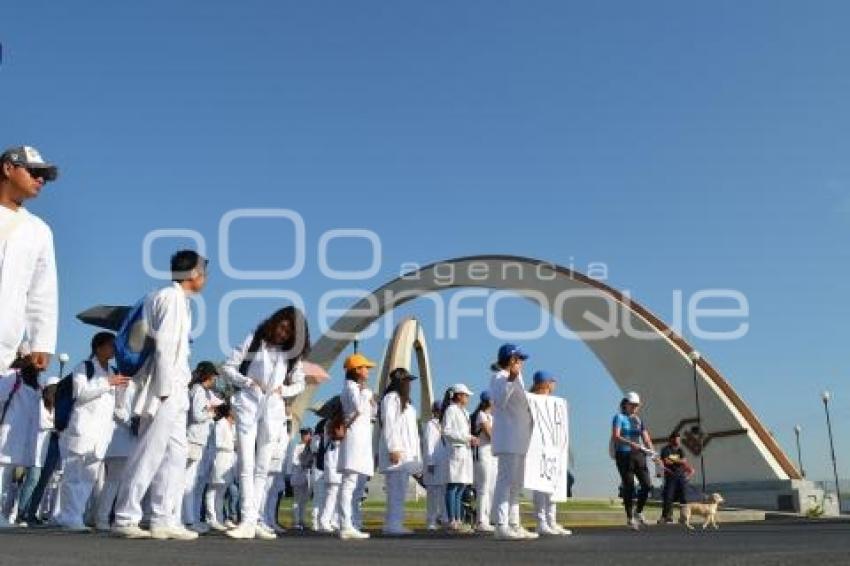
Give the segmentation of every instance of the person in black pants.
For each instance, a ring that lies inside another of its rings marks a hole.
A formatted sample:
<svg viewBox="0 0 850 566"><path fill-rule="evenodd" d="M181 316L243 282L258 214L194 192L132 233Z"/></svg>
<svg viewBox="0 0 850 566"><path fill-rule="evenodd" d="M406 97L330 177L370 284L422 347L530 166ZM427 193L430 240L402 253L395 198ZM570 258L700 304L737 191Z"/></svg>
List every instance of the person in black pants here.
<svg viewBox="0 0 850 566"><path fill-rule="evenodd" d="M627 525L634 530L638 530L647 523L643 515L643 510L652 486L647 465L647 454L653 455L651 438L638 414L641 400L636 392L628 392L620 403L620 411L613 419L611 442L618 471L622 481L622 492L624 507L627 518ZM640 485L637 495L637 503L634 502L634 488L636 478Z"/></svg>
<svg viewBox="0 0 850 566"><path fill-rule="evenodd" d="M660 454L660 458L664 467L663 471L664 481L662 496L663 503L662 508L662 514L658 524L672 523L672 506L675 501L681 504L686 504L685 492L687 484L694 471L685 458L684 452L681 446L681 441L679 433L672 433L668 439L668 445L663 448Z"/></svg>

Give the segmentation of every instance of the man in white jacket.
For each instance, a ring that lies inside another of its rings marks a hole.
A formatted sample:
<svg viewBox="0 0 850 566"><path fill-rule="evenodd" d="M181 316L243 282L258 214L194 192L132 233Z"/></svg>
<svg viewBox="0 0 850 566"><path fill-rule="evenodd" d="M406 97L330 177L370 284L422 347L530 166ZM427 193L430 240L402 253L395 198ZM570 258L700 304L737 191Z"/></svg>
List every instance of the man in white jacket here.
<svg viewBox="0 0 850 566"><path fill-rule="evenodd" d="M56 166L46 163L37 150L26 145L9 149L0 154L0 372L6 371L14 360L18 348L26 333L32 351L31 360L40 371L46 369L56 346L58 298L55 260L52 231L44 221L27 211L23 206L25 201L38 196L45 183L57 179L58 173Z"/></svg>
<svg viewBox="0 0 850 566"><path fill-rule="evenodd" d="M533 539L538 537L537 533L532 533L523 528L520 520L519 501L524 482L525 459L530 443L533 423L523 381L522 371L523 363L529 356L515 344L504 344L499 350L490 385L490 393L493 403L492 452L498 459L498 471L494 495L497 519L496 538L507 540Z"/></svg>
<svg viewBox="0 0 850 566"><path fill-rule="evenodd" d="M187 459L186 423L189 405L188 386L191 379L189 337L192 325L189 296L201 292L206 282L207 260L192 250L182 250L171 257L173 284L149 295L144 302L144 316L155 345L145 364L134 378L141 386L133 411L141 420L139 440L129 458L116 505L113 534L127 538L144 538L190 540L197 538L198 534L175 522L175 509L181 500ZM138 524L142 517L141 500L150 488L151 532L140 529Z"/></svg>

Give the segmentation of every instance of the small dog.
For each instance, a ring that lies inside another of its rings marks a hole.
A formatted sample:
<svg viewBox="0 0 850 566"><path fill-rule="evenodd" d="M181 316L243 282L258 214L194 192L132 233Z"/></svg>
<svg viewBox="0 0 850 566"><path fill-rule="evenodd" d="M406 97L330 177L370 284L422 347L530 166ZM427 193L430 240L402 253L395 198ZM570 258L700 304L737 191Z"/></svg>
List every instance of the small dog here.
<svg viewBox="0 0 850 566"><path fill-rule="evenodd" d="M689 530L695 530L690 522L691 516L694 515L705 517L702 526L703 531L707 526L712 525L714 529L718 529L717 516L719 505L725 501L719 493L713 493L709 498L709 502L693 502L680 505L680 522Z"/></svg>

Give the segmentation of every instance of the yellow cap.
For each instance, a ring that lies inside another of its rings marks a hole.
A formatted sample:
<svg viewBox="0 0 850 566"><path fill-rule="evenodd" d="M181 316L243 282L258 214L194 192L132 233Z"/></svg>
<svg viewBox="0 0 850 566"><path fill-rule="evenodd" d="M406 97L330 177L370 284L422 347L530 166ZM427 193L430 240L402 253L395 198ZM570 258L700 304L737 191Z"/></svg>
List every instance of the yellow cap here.
<svg viewBox="0 0 850 566"><path fill-rule="evenodd" d="M363 355L358 353L351 355L345 360L344 365L344 369L347 371L361 367L366 367L373 368L377 365Z"/></svg>

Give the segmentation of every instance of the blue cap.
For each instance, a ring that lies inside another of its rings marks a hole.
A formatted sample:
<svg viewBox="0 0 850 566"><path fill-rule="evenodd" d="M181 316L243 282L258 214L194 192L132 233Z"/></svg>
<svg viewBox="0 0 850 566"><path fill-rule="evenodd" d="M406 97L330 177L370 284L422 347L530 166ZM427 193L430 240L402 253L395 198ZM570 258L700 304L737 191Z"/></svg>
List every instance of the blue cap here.
<svg viewBox="0 0 850 566"><path fill-rule="evenodd" d="M503 362L508 360L512 357L517 357L523 360L527 360L529 357L527 353L522 350L519 346L510 343L506 343L499 348L498 355L498 361Z"/></svg>
<svg viewBox="0 0 850 566"><path fill-rule="evenodd" d="M480 396L480 400L483 402L488 402L492 399L491 398L489 391L485 391L487 390L481 392Z"/></svg>
<svg viewBox="0 0 850 566"><path fill-rule="evenodd" d="M556 375L550 371L542 370L538 370L533 375L533 381L535 384L547 382L556 381Z"/></svg>

